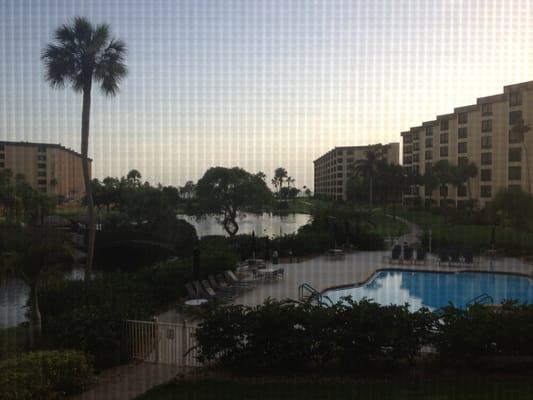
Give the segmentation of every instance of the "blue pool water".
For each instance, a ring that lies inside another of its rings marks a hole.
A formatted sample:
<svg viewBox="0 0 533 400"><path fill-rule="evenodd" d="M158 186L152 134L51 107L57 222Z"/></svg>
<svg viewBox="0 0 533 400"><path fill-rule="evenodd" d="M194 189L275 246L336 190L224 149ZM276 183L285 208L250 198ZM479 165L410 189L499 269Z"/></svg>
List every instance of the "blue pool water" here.
<svg viewBox="0 0 533 400"><path fill-rule="evenodd" d="M533 282L527 277L508 274L499 274L476 272L448 273L413 271L385 270L379 272L363 285L358 287L347 287L329 290L323 293L334 302L340 301L342 297L350 296L356 301L366 298L382 305L401 304L409 303L412 312L424 307L434 310L447 305L451 302L456 307L465 308L468 301L481 294L486 293L494 299L494 304L499 304L505 300L516 300L522 303L533 304Z"/></svg>

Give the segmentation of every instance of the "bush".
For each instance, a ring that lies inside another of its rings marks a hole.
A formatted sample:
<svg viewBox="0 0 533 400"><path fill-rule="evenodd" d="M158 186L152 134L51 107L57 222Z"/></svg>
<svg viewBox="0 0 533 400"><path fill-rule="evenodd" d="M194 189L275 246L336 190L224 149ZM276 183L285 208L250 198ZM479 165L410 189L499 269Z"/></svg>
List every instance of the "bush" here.
<svg viewBox="0 0 533 400"><path fill-rule="evenodd" d="M397 360L412 360L422 345L428 342L434 321L433 315L424 309L411 314L406 306L382 306L367 301L355 302L348 300L348 304L339 304L329 307L291 302L266 301L263 305L255 307L235 306L224 307L210 311L196 332L200 361L217 361L227 367L245 370L283 371L332 368L354 369L365 368L375 362Z"/></svg>
<svg viewBox="0 0 533 400"><path fill-rule="evenodd" d="M62 351L44 351L27 353L17 358L8 360L0 363L0 398L7 400L12 399L22 400L27 399L55 399L78 393L84 390L93 381L93 372L88 359L82 352L64 350Z"/></svg>

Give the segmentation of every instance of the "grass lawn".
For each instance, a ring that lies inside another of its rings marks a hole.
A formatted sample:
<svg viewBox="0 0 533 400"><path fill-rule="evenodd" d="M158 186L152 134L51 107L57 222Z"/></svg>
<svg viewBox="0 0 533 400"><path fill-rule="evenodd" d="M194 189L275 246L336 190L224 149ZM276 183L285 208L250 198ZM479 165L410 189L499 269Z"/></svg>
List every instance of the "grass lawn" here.
<svg viewBox="0 0 533 400"><path fill-rule="evenodd" d="M384 214L386 213L382 210L375 209L370 219L370 230L382 236L400 236L408 232L408 228L406 224L396 219L396 220Z"/></svg>
<svg viewBox="0 0 533 400"><path fill-rule="evenodd" d="M371 400L383 399L394 400L442 400L446 399L461 400L497 400L501 399L526 400L533 398L533 381L526 375L518 377L495 377L463 376L456 378L431 378L414 380L408 379L365 379L342 383L319 383L311 379L307 382L285 383L237 383L230 381L197 381L178 384L168 384L157 387L137 398L141 400L183 400L187 399L204 400L210 399L223 400L245 399L249 400L284 399L304 399L308 400L323 399L346 400L350 399Z"/></svg>
<svg viewBox="0 0 533 400"><path fill-rule="evenodd" d="M4 328L0 328L0 361L8 358L13 357L23 352L27 349L28 341L28 328L27 324L23 324L16 327Z"/></svg>

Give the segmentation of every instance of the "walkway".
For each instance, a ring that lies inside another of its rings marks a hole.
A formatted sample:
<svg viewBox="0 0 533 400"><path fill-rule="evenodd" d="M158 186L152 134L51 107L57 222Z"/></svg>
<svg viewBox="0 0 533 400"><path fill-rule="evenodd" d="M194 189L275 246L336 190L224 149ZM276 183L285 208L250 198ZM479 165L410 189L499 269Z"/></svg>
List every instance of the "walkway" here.
<svg viewBox="0 0 533 400"><path fill-rule="evenodd" d="M186 373L190 373L193 369L167 365L144 363L132 363L127 365L114 368L103 372L98 378L98 384L89 390L70 399L75 400L128 400L137 397L156 386L167 382L178 376L181 376Z"/></svg>

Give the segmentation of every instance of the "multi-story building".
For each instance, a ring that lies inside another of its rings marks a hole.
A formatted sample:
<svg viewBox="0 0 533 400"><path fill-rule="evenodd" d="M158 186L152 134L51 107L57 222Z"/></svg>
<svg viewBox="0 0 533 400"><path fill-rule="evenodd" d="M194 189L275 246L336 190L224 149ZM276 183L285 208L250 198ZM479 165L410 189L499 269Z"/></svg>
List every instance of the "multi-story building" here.
<svg viewBox="0 0 533 400"><path fill-rule="evenodd" d="M455 165L471 162L475 163L479 171L477 177L469 180L471 199L478 202L479 206L484 207L501 188L520 187L523 191L528 191L528 178L533 175L533 151L529 153L528 161L524 147L533 148L533 132L526 134L524 140L511 129L518 120L522 119L525 124L533 122L533 81L505 86L502 94L478 98L476 104L457 108L450 114L437 116L435 120L424 122L420 125L402 133L403 141L403 166L423 174L439 160L446 160ZM433 191L423 187L413 187L405 200L413 202L415 198L420 198L427 204L441 203L445 197L459 206L466 203L470 199L466 185L456 188L448 184Z"/></svg>
<svg viewBox="0 0 533 400"><path fill-rule="evenodd" d="M373 146L343 146L332 149L314 161L314 181L315 195L323 196L331 199L346 200L347 194L346 190L348 178L352 172L351 167L358 160L366 158L366 152ZM384 156L389 163L399 164L399 143L390 143L384 146L386 150Z"/></svg>
<svg viewBox="0 0 533 400"><path fill-rule="evenodd" d="M28 183L51 196L57 196L69 200L78 200L85 194L82 167L82 158L80 154L57 144L0 141L0 169L10 169L14 175L22 173ZM92 160L89 160L89 171L91 171Z"/></svg>

